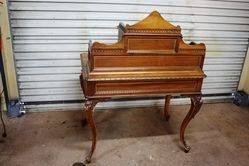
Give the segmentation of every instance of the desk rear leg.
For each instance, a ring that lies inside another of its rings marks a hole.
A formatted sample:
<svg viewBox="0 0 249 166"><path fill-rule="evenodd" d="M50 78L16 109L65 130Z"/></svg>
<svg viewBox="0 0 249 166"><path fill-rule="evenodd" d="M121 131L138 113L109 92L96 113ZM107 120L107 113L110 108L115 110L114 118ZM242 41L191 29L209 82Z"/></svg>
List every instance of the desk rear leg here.
<svg viewBox="0 0 249 166"><path fill-rule="evenodd" d="M184 147L184 152L189 152L190 148L191 147L187 145L184 137L185 131L185 130L187 126L191 120L196 115L200 109L202 105L201 96L190 96L191 102L191 106L189 111L183 121L180 128L180 140L182 143Z"/></svg>
<svg viewBox="0 0 249 166"><path fill-rule="evenodd" d="M169 107L170 105L171 95L166 95L165 100L165 104L163 114L164 118L165 116L166 121L168 121L170 117L169 111L170 111Z"/></svg>
<svg viewBox="0 0 249 166"><path fill-rule="evenodd" d="M81 124L83 127L87 125L87 121L86 117L85 106L82 112L82 115Z"/></svg>
<svg viewBox="0 0 249 166"><path fill-rule="evenodd" d="M94 108L97 103L97 101L91 101L89 100L85 102L85 113L87 122L92 131L92 144L91 149L85 160L88 163L92 162L91 161L92 156L94 151L96 148L96 140L97 142L96 136L97 138L96 126L94 120L93 113L94 115Z"/></svg>

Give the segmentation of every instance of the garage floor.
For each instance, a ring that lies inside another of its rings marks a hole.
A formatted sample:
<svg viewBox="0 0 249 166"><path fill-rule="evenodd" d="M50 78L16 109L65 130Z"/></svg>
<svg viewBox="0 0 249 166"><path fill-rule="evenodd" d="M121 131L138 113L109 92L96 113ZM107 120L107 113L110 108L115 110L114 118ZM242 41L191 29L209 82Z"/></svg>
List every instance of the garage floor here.
<svg viewBox="0 0 249 166"><path fill-rule="evenodd" d="M91 166L165 166L163 165L172 166L222 166L226 165L237 166L248 166L249 160L249 108L241 108L229 103L222 103L218 104L205 104L195 118L191 122L186 131L186 139L192 148L189 153L185 153L180 149L178 140L179 134L179 126L181 121L184 117L189 106L171 106L171 118L169 122L166 122L159 112L164 108L153 107L149 108L124 109L114 110L96 110L95 118L98 129L98 138L97 149L93 157ZM29 113L20 118L8 119L7 122L8 135L7 139L0 138L0 166L71 166L75 163L83 161L86 154L90 147L91 134L88 126L82 127L80 122L81 116L80 111L64 112L62 111L58 112L54 112L33 113Z"/></svg>

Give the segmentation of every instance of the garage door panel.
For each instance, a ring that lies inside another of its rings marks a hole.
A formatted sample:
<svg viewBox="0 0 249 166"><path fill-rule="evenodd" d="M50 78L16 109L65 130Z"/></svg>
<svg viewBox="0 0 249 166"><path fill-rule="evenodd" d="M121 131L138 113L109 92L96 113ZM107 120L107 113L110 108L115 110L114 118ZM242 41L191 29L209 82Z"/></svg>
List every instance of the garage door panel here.
<svg viewBox="0 0 249 166"><path fill-rule="evenodd" d="M79 74L81 69L80 56L80 52L87 52L89 40L110 43L116 42L118 38L117 23L122 22L131 24L146 17L150 12L156 9L169 21L176 25L181 25L183 35L186 42L194 41L198 43L202 42L206 44L206 58L204 64L204 70L208 77L204 79L202 92L206 95L217 95L226 93L230 94L236 90L238 84L248 45L249 31L249 3L245 0L229 0L225 1L221 0L166 0L151 1L129 0L125 1L121 0L110 1L98 0L74 0L70 1L62 0L9 0L9 9L11 28L13 39L15 57L20 95L21 100L25 102L83 100L83 95L80 88L79 79ZM51 108L59 108L70 106L70 104L61 105L52 105ZM29 108L42 108L43 105L38 106L30 105Z"/></svg>

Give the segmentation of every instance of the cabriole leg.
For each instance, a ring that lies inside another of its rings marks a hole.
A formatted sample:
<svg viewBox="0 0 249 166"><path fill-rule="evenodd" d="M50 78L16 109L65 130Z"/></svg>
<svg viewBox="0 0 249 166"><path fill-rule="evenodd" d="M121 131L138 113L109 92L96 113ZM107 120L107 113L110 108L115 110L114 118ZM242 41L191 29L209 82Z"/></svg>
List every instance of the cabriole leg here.
<svg viewBox="0 0 249 166"><path fill-rule="evenodd" d="M166 120L168 121L170 117L169 111L169 107L170 103L171 95L167 95L165 98L165 103L164 110L163 114Z"/></svg>
<svg viewBox="0 0 249 166"><path fill-rule="evenodd" d="M190 148L191 147L187 145L185 140L184 138L185 130L187 126L191 120L197 113L200 109L202 105L201 96L190 96L191 102L191 106L189 111L183 121L180 128L180 140L184 147L184 152L189 152Z"/></svg>
<svg viewBox="0 0 249 166"><path fill-rule="evenodd" d="M81 125L84 127L84 125L85 127L87 123L86 114L86 110L85 112L86 107L84 106L82 113Z"/></svg>
<svg viewBox="0 0 249 166"><path fill-rule="evenodd" d="M98 102L94 101L88 100L90 101L86 101L85 106L85 111L87 122L92 131L92 144L91 149L85 160L86 160L87 163L90 163L91 161L92 156L94 151L96 147L96 140L97 142L96 137L97 135L96 128L93 115L94 111L94 108L97 103Z"/></svg>

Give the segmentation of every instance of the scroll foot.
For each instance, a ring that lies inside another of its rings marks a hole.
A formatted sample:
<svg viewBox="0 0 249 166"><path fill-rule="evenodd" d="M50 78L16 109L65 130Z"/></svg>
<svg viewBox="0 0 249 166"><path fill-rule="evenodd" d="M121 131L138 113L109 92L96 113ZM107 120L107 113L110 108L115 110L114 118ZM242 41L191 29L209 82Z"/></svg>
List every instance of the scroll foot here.
<svg viewBox="0 0 249 166"><path fill-rule="evenodd" d="M202 104L201 97L202 96L190 96L191 102L191 106L189 111L183 121L180 128L180 140L182 143L184 147L184 152L187 153L190 151L190 146L187 145L185 141L185 135L184 137L185 131L185 130L187 126L191 120L197 113L200 109Z"/></svg>
<svg viewBox="0 0 249 166"><path fill-rule="evenodd" d="M97 141L96 137L97 135L96 128L93 116L94 108L97 103L96 101L86 101L85 106L85 110L87 122L92 131L92 144L91 149L85 160L88 163L92 162L91 161L92 156L94 151L96 147L96 141Z"/></svg>
<svg viewBox="0 0 249 166"><path fill-rule="evenodd" d="M87 156L85 159L85 161L87 164L91 163L91 156Z"/></svg>
<svg viewBox="0 0 249 166"><path fill-rule="evenodd" d="M163 114L166 120L167 121L168 121L170 117L169 112L169 108L171 96L169 95L168 94L165 98L165 103L164 110Z"/></svg>
<svg viewBox="0 0 249 166"><path fill-rule="evenodd" d="M183 143L184 148L184 152L187 153L190 151L191 147L187 145L185 141Z"/></svg>

